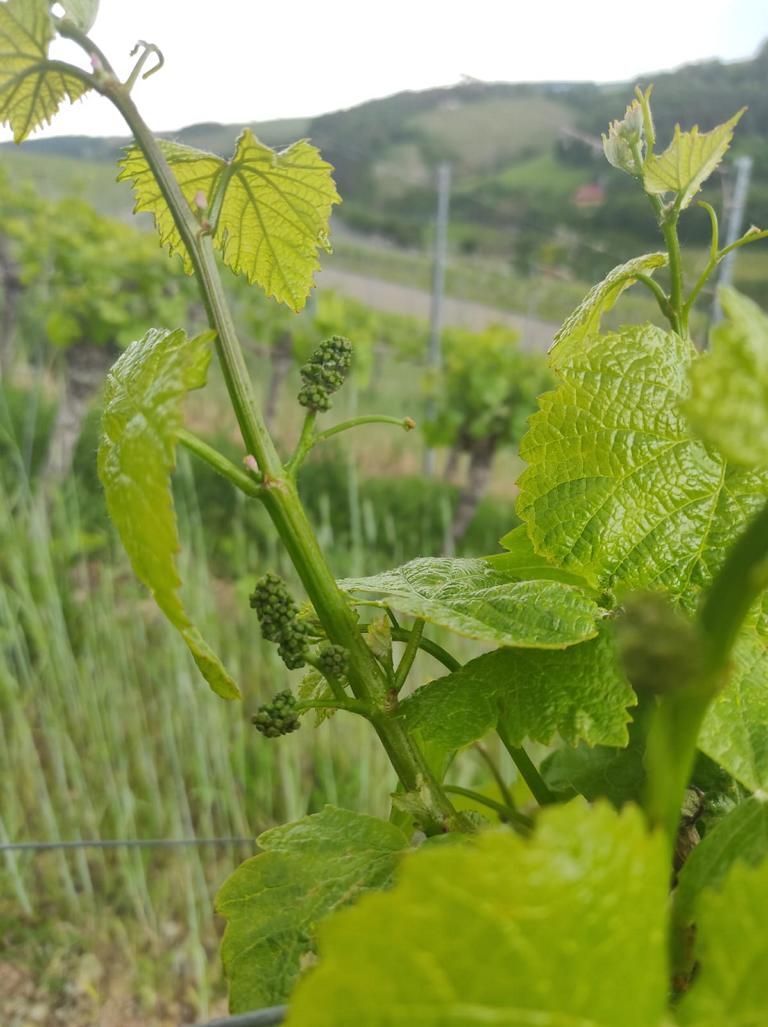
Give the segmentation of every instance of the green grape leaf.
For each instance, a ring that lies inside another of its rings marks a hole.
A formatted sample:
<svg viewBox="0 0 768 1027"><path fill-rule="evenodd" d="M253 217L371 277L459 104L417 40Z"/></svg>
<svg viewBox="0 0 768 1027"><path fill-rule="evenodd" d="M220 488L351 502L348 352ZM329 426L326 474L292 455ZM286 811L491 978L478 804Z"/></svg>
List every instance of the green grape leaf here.
<svg viewBox="0 0 768 1027"><path fill-rule="evenodd" d="M584 340L582 349L559 366L560 386L540 398L540 410L531 418L519 452L528 465L521 478L518 512L528 529L534 548L559 566L585 577L595 587L664 588L674 595L688 595L708 584L734 539L768 494L768 476L733 467L692 434L679 407L686 395L689 366L696 356L692 346L678 336L647 324Z"/></svg>
<svg viewBox="0 0 768 1027"><path fill-rule="evenodd" d="M493 568L520 580L555 580L589 589L587 581L582 577L557 567L534 551L525 525L520 525L503 536L500 542L507 552L486 557L486 562Z"/></svg>
<svg viewBox="0 0 768 1027"><path fill-rule="evenodd" d="M623 292L637 281L637 274L651 275L656 269L667 265L668 261L666 253L656 252L636 257L612 269L604 279L593 287L579 306L565 321L555 336L550 352L550 363L556 370L560 363L578 351L584 339L598 333L602 318L615 304Z"/></svg>
<svg viewBox="0 0 768 1027"><path fill-rule="evenodd" d="M466 844L429 846L404 860L395 887L388 892L364 896L358 904L331 917L318 931L319 965L300 982L289 1006L287 1027L438 1027L475 1025L565 1027L660 1027L666 1005L665 926L669 870L660 834L648 834L640 811L631 807L619 814L603 803L589 809L580 801L541 813L534 836L527 841L505 831L486 831Z"/></svg>
<svg viewBox="0 0 768 1027"><path fill-rule="evenodd" d="M211 353L212 331L188 340L183 331L150 330L142 340L130 344L108 374L105 390L101 440L98 452L98 470L110 516L119 533L137 577L151 590L157 604L183 637L197 665L213 690L224 698L238 698L239 689L190 620L179 595L180 581L174 557L180 547L169 477L175 466L175 436L182 423L182 401L188 391L204 386Z"/></svg>
<svg viewBox="0 0 768 1027"><path fill-rule="evenodd" d="M708 710L698 741L699 748L749 790L768 789L768 658L768 634L761 620L751 616L743 628L731 654L729 680Z"/></svg>
<svg viewBox="0 0 768 1027"><path fill-rule="evenodd" d="M648 714L653 708L649 705L634 711L633 721L629 728L629 743L621 748L603 745L591 746L583 742L575 747L561 747L546 757L539 768L544 781L552 791L564 794L575 792L592 801L601 797L607 798L617 809L629 801L641 802L646 780L644 762Z"/></svg>
<svg viewBox="0 0 768 1027"><path fill-rule="evenodd" d="M216 909L227 921L222 947L222 957L229 985L231 1011L244 1012L286 1000L307 955L313 951L316 924L333 910L353 902L363 891L386 888L409 840L396 826L371 817L328 806L321 812L266 832L257 840L264 852L244 862L228 879L217 894Z"/></svg>
<svg viewBox="0 0 768 1027"><path fill-rule="evenodd" d="M340 201L332 176L332 168L306 139L278 153L261 143L248 128L238 138L234 155L228 160L177 143L161 142L161 148L191 209L200 215L198 200L201 196L207 205L206 215L212 227L214 246L220 251L225 264L252 283L258 283L266 293L296 311L303 307L313 285L313 274L319 267L317 249L329 249L328 224L332 206ZM167 205L141 151L134 146L125 153L119 178L133 181L137 210L153 213L161 242L172 252L180 252L188 273L192 265Z"/></svg>
<svg viewBox="0 0 768 1027"><path fill-rule="evenodd" d="M98 13L100 0L59 0L61 6L64 10L67 18L74 22L83 32L88 32L94 24Z"/></svg>
<svg viewBox="0 0 768 1027"><path fill-rule="evenodd" d="M35 129L50 122L64 100L77 101L90 87L69 70L69 66L61 62L48 62L48 49L55 32L48 0L7 0L0 4L0 124L8 124L13 132L15 143L20 143Z"/></svg>
<svg viewBox="0 0 768 1027"><path fill-rule="evenodd" d="M768 980L764 971L768 960L768 934L764 928L768 917L768 860L755 867L735 864L721 890L710 890L702 895L697 908L696 956L699 966L698 976L678 1007L678 1022L684 1027L757 1027L765 1023L768 1004Z"/></svg>
<svg viewBox="0 0 768 1027"><path fill-rule="evenodd" d="M628 706L635 705L635 695L618 667L612 634L604 629L599 637L565 650L499 649L474 659L456 671L419 688L399 705L399 712L409 731L417 732L424 741L449 753L477 741L499 723L513 745L521 745L526 737L546 745L557 733L570 744L583 740L591 745L599 744L621 746L627 744Z"/></svg>
<svg viewBox="0 0 768 1027"><path fill-rule="evenodd" d="M171 255L178 253L188 274L192 273L193 265L176 225L172 214L163 197L157 181L142 152L138 146L129 146L120 162L118 181L128 180L132 183L135 197L134 213L149 213L153 216L161 244L166 247ZM184 197L192 209L197 210L195 199L199 192L208 199L212 196L227 163L222 158L188 146L164 140L158 140L158 144L174 174Z"/></svg>
<svg viewBox="0 0 768 1027"><path fill-rule="evenodd" d="M710 349L691 365L691 394L684 407L690 423L698 436L716 447L729 460L745 466L768 466L768 316L751 300L730 289L723 289L720 298L727 319L713 328Z"/></svg>
<svg viewBox="0 0 768 1027"><path fill-rule="evenodd" d="M675 919L679 922L688 923L693 921L696 906L702 893L707 889L720 887L733 865L739 861L755 865L768 858L768 804L766 796L752 797L737 806L728 814L717 822L693 850L680 871L674 898Z"/></svg>
<svg viewBox="0 0 768 1027"><path fill-rule="evenodd" d="M643 169L643 185L648 193L655 194L676 193L676 205L682 210L687 207L706 179L713 173L728 149L733 136L733 130L747 108L742 108L729 120L707 133L701 133L696 125L689 131L684 132L676 125L672 142L662 154L650 156L645 162Z"/></svg>
<svg viewBox="0 0 768 1027"><path fill-rule="evenodd" d="M524 581L492 567L483 559L421 558L372 577L342 580L339 587L350 593L380 593L383 597L376 603L452 630L467 637L501 645L540 648L563 648L594 636L597 632L597 621L602 615L593 599L579 588L556 581Z"/></svg>

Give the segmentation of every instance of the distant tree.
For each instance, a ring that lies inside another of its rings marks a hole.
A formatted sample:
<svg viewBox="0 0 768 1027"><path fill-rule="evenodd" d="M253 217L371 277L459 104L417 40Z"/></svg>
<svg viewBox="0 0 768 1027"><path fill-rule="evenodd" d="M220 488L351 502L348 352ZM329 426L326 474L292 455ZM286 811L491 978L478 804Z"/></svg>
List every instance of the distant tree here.
<svg viewBox="0 0 768 1027"><path fill-rule="evenodd" d="M430 444L450 447L444 476L454 478L461 455L468 454L469 460L466 477L460 492L450 531L450 542L453 547L464 535L480 502L487 492L496 455L502 447L515 445L522 436L529 415L534 411L537 396L554 383L542 355L521 351L518 333L508 327L494 325L479 333L457 328L449 329L444 336L444 368L430 385L437 411L425 428Z"/></svg>

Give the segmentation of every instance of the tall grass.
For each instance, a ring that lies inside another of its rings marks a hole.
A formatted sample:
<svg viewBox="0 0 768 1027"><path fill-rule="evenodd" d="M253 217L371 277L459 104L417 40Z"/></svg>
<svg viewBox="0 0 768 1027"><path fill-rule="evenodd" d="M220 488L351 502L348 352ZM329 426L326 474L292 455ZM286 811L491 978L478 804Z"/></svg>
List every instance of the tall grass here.
<svg viewBox="0 0 768 1027"><path fill-rule="evenodd" d="M181 453L176 485L177 508L184 544L180 558L185 604L244 691L243 703L225 703L207 689L185 647L135 579L105 520L93 514L94 494L72 480L52 495L35 476L42 461L39 434L51 420L45 397L32 393L11 412L0 393L0 419L5 495L0 507L0 842L238 837L253 840L264 828L317 810L328 802L386 817L394 777L375 736L361 719L339 714L315 731L309 717L301 731L274 743L255 733L249 717L268 695L297 682L262 641L247 599L254 578L270 567L291 574L269 531L255 531L239 500L229 512L227 567L238 571L224 580L211 548L191 463ZM119 932L127 962L137 962L141 951L163 943L169 923L178 929L196 1008L205 1013L216 966L213 897L220 882L256 848L252 843L178 849L97 848L0 853L0 935L26 924L36 939L43 924L66 923L85 948L100 934ZM390 512L381 518L371 498L361 498L351 469L342 495L349 506L349 526L337 541L331 514L337 494L318 497L320 537L340 575L364 571L360 556L370 545L401 558L402 533ZM454 771L457 784L477 778L478 765L470 761ZM417 667L422 681L442 671L426 657Z"/></svg>

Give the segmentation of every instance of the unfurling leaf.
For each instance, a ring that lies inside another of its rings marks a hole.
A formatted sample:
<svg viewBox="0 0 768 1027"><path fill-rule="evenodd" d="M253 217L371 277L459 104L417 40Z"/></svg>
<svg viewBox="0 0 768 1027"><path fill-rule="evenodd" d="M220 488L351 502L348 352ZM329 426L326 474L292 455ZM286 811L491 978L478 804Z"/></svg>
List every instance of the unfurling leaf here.
<svg viewBox="0 0 768 1027"><path fill-rule="evenodd" d="M421 687L399 705L399 713L410 732L417 732L422 740L448 754L473 743L501 723L511 744L520 745L527 738L547 745L557 733L566 742L622 746L628 744L627 724L630 719L627 707L635 705L635 695L619 669L612 634L605 628L599 637L564 650L499 649L476 658L454 672Z"/></svg>
<svg viewBox="0 0 768 1027"><path fill-rule="evenodd" d="M602 134L603 147L606 158L613 166L630 174L639 174L641 167L635 157L635 147L642 162L643 130L643 110L639 101L635 99L627 108L623 119L614 121L610 124L608 135Z"/></svg>
<svg viewBox="0 0 768 1027"><path fill-rule="evenodd" d="M579 349L560 356L557 368L562 384L540 398L540 410L531 419L519 451L529 466L521 477L518 510L536 550L560 566L585 577L593 586L602 588L665 589L674 595L692 595L710 582L728 548L768 495L768 476L733 467L692 434L679 407L687 392L689 366L696 356L692 345L675 334L647 325L583 339Z"/></svg>
<svg viewBox="0 0 768 1027"><path fill-rule="evenodd" d="M159 607L182 635L200 671L216 693L225 698L238 698L239 689L190 620L179 596L180 581L175 561L179 540L169 477L175 465L176 432L182 425L182 403L187 391L204 386L213 334L209 332L189 340L181 329L173 332L153 330L127 348L110 371L105 388L101 440L98 452L98 469L110 517L117 528L137 577L150 589Z"/></svg>
<svg viewBox="0 0 768 1027"><path fill-rule="evenodd" d="M302 959L314 950L314 935L318 923L332 911L356 900L365 890L386 888L409 841L396 826L374 818L326 805L323 811L261 834L257 843L265 851L242 864L220 889L216 901L217 911L228 921L222 944L222 957L229 984L231 1011L239 1013L286 1000L300 971Z"/></svg>
<svg viewBox="0 0 768 1027"><path fill-rule="evenodd" d="M667 255L661 251L636 257L612 269L604 279L593 287L579 306L565 321L555 336L550 352L550 364L556 370L560 363L567 360L578 351L584 339L598 332L602 318L615 304L623 292L637 281L637 274L651 274L657 269L666 265L668 261Z"/></svg>
<svg viewBox="0 0 768 1027"><path fill-rule="evenodd" d="M51 121L65 98L74 102L88 90L89 86L61 62L48 63L48 49L55 32L48 0L8 0L0 4L0 124L8 124L13 131L15 143L20 143L35 129Z"/></svg>
<svg viewBox="0 0 768 1027"><path fill-rule="evenodd" d="M178 144L163 141L160 146L191 209L199 213L199 196L205 195L214 244L229 268L261 286L266 293L297 311L302 308L313 285L313 274L318 268L317 251L321 248L328 249L328 224L332 206L340 201L331 175L333 169L307 140L299 141L280 153L266 147L246 128L239 138L231 160ZM123 160L120 178L133 181L137 210L153 213L161 241L171 253L180 252L187 272L191 272L191 262L160 189L140 149L131 146Z"/></svg>
<svg viewBox="0 0 768 1027"><path fill-rule="evenodd" d="M421 558L389 571L367 578L347 579L340 582L340 587L348 592L381 593L381 605L450 629L461 635L499 645L551 649L564 648L595 636L598 622L602 614L590 593L576 586L553 580L522 581L516 576L495 568L482 559Z"/></svg>
<svg viewBox="0 0 768 1027"><path fill-rule="evenodd" d="M319 963L299 984L290 1004L287 1027L489 1027L617 1027L660 1027L664 1014L667 994L665 929L669 871L661 835L648 833L641 812L631 807L618 814L602 803L590 809L581 802L542 812L530 841L502 831L484 832L468 843L427 847L404 859L397 883L388 893L366 895L353 907L335 915L319 928Z"/></svg>
<svg viewBox="0 0 768 1027"><path fill-rule="evenodd" d="M682 210L687 207L704 182L716 168L729 148L734 129L746 109L742 108L731 119L707 133L700 133L698 126L684 133L678 124L675 129L673 140L663 154L651 156L645 163L643 170L643 181L646 191L653 194L676 193L676 205Z"/></svg>
<svg viewBox="0 0 768 1027"><path fill-rule="evenodd" d="M768 316L751 300L730 289L723 289L720 299L726 319L712 330L711 349L691 366L691 395L684 407L690 423L697 435L717 447L727 459L745 466L768 467Z"/></svg>

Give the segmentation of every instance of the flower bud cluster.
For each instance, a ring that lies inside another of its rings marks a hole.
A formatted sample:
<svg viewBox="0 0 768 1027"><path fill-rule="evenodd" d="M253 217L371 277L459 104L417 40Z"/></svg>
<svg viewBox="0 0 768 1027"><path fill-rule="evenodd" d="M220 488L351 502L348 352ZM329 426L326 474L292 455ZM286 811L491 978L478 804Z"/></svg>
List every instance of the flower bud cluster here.
<svg viewBox="0 0 768 1027"><path fill-rule="evenodd" d="M291 597L284 582L276 575L270 572L258 581L250 598L250 605L256 611L264 638L269 641L278 643L278 654L289 669L299 669L305 665L304 659L308 638L308 626L298 618L298 607Z"/></svg>
<svg viewBox="0 0 768 1027"><path fill-rule="evenodd" d="M333 336L322 343L314 352L307 363L303 365L300 372L304 384L298 395L299 403L310 410L317 412L327 411L331 407L330 396L339 389L344 382L351 365L352 353L352 346L349 340L340 336Z"/></svg>
<svg viewBox="0 0 768 1027"><path fill-rule="evenodd" d="M340 646L333 644L327 644L320 649L317 657L316 666L319 671L326 677L335 678L342 678L346 673L348 665L348 653L346 649Z"/></svg>
<svg viewBox="0 0 768 1027"><path fill-rule="evenodd" d="M291 692L286 690L276 694L270 703L260 706L258 712L251 718L258 731L267 737L276 737L290 733L300 728L300 721L295 709L296 701Z"/></svg>

